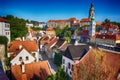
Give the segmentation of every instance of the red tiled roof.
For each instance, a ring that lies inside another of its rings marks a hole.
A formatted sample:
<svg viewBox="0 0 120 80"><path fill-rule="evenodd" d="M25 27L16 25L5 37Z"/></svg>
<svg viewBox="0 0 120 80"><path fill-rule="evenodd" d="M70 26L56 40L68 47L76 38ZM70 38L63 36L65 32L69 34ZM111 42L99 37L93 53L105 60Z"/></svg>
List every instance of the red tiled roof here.
<svg viewBox="0 0 120 80"><path fill-rule="evenodd" d="M50 47L60 39L57 38L55 38L51 40L46 46Z"/></svg>
<svg viewBox="0 0 120 80"><path fill-rule="evenodd" d="M88 35L89 33L89 31L88 30L84 30L80 32L79 35Z"/></svg>
<svg viewBox="0 0 120 80"><path fill-rule="evenodd" d="M116 40L120 40L120 34L96 34L92 37L96 38L107 39Z"/></svg>
<svg viewBox="0 0 120 80"><path fill-rule="evenodd" d="M0 18L0 22L9 22L7 20L1 17Z"/></svg>
<svg viewBox="0 0 120 80"><path fill-rule="evenodd" d="M75 21L77 19L75 18L71 18L67 20L50 20L47 22L68 22Z"/></svg>
<svg viewBox="0 0 120 80"><path fill-rule="evenodd" d="M118 71L120 68L120 63L119 65L120 61L120 55L112 52L102 51L103 54L104 54L103 58L102 56L100 60L102 61L101 66L103 67L103 71L108 71L110 72L105 74L108 74L110 75L108 75L106 80L116 80L116 76L118 72ZM99 53L101 52L98 52L102 50L96 49L93 48L93 49L88 52L86 56L82 59L80 59L82 60L78 62L74 65L73 74L73 79L75 80L79 80L79 76L78 78L79 75L78 72L80 68L82 62L86 64L87 65L86 68L88 65L87 72L88 70L92 70L92 68L93 68L91 64L93 64L95 60L94 61L93 53L96 53L94 54ZM103 77L104 76L100 77L103 78ZM108 73L113 73L111 74ZM102 78L101 80L103 80Z"/></svg>
<svg viewBox="0 0 120 80"><path fill-rule="evenodd" d="M88 18L84 18L79 22L90 22L90 19Z"/></svg>
<svg viewBox="0 0 120 80"><path fill-rule="evenodd" d="M40 62L36 62L28 64L23 65L25 66L25 71L23 75L22 70L22 69L20 65L11 66L11 70L12 76L15 80L22 80L23 77L23 80L26 80L26 78L27 76L27 80L33 79L33 78L39 80L37 79L42 80L46 80L46 79L50 74L51 76L51 72L47 61L42 61Z"/></svg>
<svg viewBox="0 0 120 80"><path fill-rule="evenodd" d="M46 31L54 31L54 29L52 28L47 28Z"/></svg>
<svg viewBox="0 0 120 80"><path fill-rule="evenodd" d="M49 43L50 39L48 36L44 36L40 41L40 44L44 44Z"/></svg>
<svg viewBox="0 0 120 80"><path fill-rule="evenodd" d="M111 23L107 23L103 25L103 28L107 28L106 29L110 28L114 28L114 29L118 27L118 26L115 25Z"/></svg>
<svg viewBox="0 0 120 80"><path fill-rule="evenodd" d="M16 41L11 42L8 47L8 52L16 52L16 50L18 50L20 46L24 47L27 51L31 52L32 51L38 51L38 46L36 42L37 41L32 41L28 40L26 41L14 40Z"/></svg>
<svg viewBox="0 0 120 80"><path fill-rule="evenodd" d="M96 22L96 26L102 26L102 22Z"/></svg>

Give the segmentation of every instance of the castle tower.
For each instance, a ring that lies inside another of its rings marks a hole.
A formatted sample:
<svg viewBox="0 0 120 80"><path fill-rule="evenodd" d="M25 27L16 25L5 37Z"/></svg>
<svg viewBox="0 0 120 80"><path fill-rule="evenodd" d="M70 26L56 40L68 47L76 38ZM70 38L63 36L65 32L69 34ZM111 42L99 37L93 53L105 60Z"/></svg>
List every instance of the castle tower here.
<svg viewBox="0 0 120 80"><path fill-rule="evenodd" d="M94 18L94 5L91 3L89 11L89 18L90 20L93 16Z"/></svg>
<svg viewBox="0 0 120 80"><path fill-rule="evenodd" d="M95 29L96 23L94 17L94 6L91 2L91 4L89 12L90 25L89 26L89 36L91 36L95 35Z"/></svg>

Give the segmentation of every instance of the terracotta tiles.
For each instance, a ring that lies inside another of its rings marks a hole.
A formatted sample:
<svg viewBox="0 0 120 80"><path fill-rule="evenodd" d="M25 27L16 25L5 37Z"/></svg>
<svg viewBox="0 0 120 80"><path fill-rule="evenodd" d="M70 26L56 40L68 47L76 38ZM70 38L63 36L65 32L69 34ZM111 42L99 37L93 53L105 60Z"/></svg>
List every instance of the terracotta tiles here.
<svg viewBox="0 0 120 80"><path fill-rule="evenodd" d="M25 71L26 72L22 73L22 69L20 65L13 66L11 67L12 77L14 77L14 79L12 80L23 80L21 79L25 80L29 80L35 78L33 79L42 80L46 80L46 79L50 74L51 76L51 72L50 69L48 65L48 62L46 61L42 61L40 62L36 62L29 64L25 64L24 68L25 66Z"/></svg>
<svg viewBox="0 0 120 80"><path fill-rule="evenodd" d="M16 49L17 51L20 47L20 46L25 48L26 50L30 52L33 51L37 51L38 50L38 46L36 42L37 41L29 41L31 40L24 41L16 40L12 42L11 42L8 47L8 52L16 52Z"/></svg>
<svg viewBox="0 0 120 80"><path fill-rule="evenodd" d="M106 51L102 51L102 53L105 55L100 59L102 59L102 63L101 66L103 67L103 71L109 71L110 74L108 76L106 80L116 80L118 73L118 72L120 69L120 63L119 65L120 61L120 54L118 54L111 52ZM73 77L74 80L78 80L78 76L79 76L77 72L79 69L79 67L81 64L83 62L87 64L87 67L88 65L91 70L93 68L89 65L93 63L94 63L93 54L94 52L98 52L101 50L98 49L94 49L94 48L88 52L86 56L82 59L80 60L82 61L77 62L75 65L73 71L74 69L73 74L74 74Z"/></svg>
<svg viewBox="0 0 120 80"><path fill-rule="evenodd" d="M90 19L88 18L84 18L79 22L90 22Z"/></svg>
<svg viewBox="0 0 120 80"><path fill-rule="evenodd" d="M50 20L47 22L68 22L75 21L77 19L75 18L71 18L67 20Z"/></svg>
<svg viewBox="0 0 120 80"><path fill-rule="evenodd" d="M9 22L7 20L1 17L0 18L0 22Z"/></svg>

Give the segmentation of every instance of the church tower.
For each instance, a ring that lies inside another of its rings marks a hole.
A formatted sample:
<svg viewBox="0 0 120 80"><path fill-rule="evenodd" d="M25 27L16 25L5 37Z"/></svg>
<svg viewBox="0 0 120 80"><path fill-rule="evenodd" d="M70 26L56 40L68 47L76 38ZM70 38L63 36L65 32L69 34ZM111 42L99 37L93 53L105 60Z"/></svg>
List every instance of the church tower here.
<svg viewBox="0 0 120 80"><path fill-rule="evenodd" d="M96 23L94 17L94 6L91 2L91 4L89 12L90 25L89 26L89 36L91 36L95 35L95 29Z"/></svg>

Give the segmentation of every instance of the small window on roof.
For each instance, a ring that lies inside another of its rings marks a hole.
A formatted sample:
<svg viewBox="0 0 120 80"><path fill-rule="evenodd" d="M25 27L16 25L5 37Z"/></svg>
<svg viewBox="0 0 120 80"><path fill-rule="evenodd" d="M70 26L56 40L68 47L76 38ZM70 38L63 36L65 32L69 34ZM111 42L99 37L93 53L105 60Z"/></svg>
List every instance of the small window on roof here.
<svg viewBox="0 0 120 80"><path fill-rule="evenodd" d="M29 58L30 57L26 56L26 60L29 60Z"/></svg>
<svg viewBox="0 0 120 80"><path fill-rule="evenodd" d="M22 61L22 57L19 57L19 61Z"/></svg>

